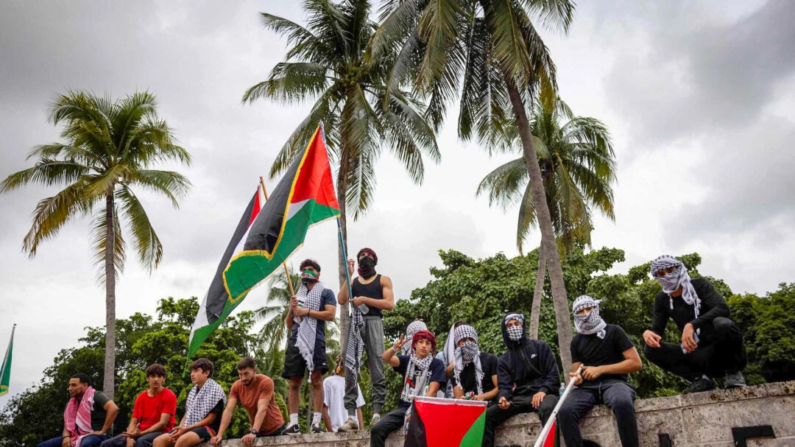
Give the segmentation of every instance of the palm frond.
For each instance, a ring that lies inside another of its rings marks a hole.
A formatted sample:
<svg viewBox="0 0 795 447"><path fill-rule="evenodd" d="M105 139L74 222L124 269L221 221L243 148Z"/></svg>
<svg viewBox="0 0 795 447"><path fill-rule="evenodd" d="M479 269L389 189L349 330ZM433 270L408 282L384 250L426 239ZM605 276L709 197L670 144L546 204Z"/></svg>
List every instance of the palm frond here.
<svg viewBox="0 0 795 447"><path fill-rule="evenodd" d="M104 267L106 256L106 249L108 240L107 235L107 221L106 206L103 207L94 214L92 226L91 242L94 253L93 259L94 263L97 267L97 282L101 284L107 280L107 273ZM114 251L113 255L114 275L118 276L123 272L126 259L126 243L122 231L121 220L119 217L118 209L114 206L112 217L114 228Z"/></svg>
<svg viewBox="0 0 795 447"><path fill-rule="evenodd" d="M23 242L23 249L29 253L31 257L35 256L40 243L55 236L67 221L79 213L84 215L91 211L93 203L85 201L87 184L79 179L78 181L68 186L53 197L42 199L38 204L33 214L33 223Z"/></svg>
<svg viewBox="0 0 795 447"><path fill-rule="evenodd" d="M135 246L140 261L151 273L159 264L163 255L163 247L153 227L145 210L135 194L126 185L122 185L120 189L117 193L117 197L121 202L122 209L126 218L128 219L130 229L134 238Z"/></svg>

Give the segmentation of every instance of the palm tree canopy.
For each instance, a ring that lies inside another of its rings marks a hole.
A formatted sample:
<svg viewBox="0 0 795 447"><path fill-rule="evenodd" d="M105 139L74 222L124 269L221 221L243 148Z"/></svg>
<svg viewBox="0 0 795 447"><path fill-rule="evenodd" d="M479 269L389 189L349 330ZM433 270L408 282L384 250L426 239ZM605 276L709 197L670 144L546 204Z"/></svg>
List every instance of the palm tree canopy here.
<svg viewBox="0 0 795 447"><path fill-rule="evenodd" d="M9 192L31 183L47 186L66 186L60 192L39 202L34 212L32 227L24 238L23 249L34 257L41 242L54 237L66 222L77 216L93 216L91 237L97 263L102 263L105 255L107 220L106 207L110 196L116 232L114 262L117 273L123 270L126 255L122 221L132 236L136 252L142 264L150 270L157 267L162 258L163 248L146 212L134 191L139 188L166 195L176 208L191 186L189 180L178 172L150 169L159 162L177 161L189 164L191 159L187 151L176 144L171 129L156 113L156 99L150 92L136 93L118 101L81 91L71 91L55 99L50 117L54 125L64 124L61 134L63 141L34 147L27 158L37 160L34 166L10 175L0 184L0 193ZM100 279L106 274L101 270Z"/></svg>
<svg viewBox="0 0 795 447"><path fill-rule="evenodd" d="M594 118L574 116L568 106L548 90L535 102L533 119L531 125L535 141L547 199L556 235L566 250L570 250L575 243L589 244L592 227L590 208L595 208L613 221L615 217L612 185L616 180L615 156L608 130L600 121ZM487 194L490 204L497 204L505 208L520 203L517 231L517 245L520 250L531 226L537 225L535 206L530 191L530 183L526 165L522 157L502 165L487 175L481 182L477 190L478 195ZM515 125L506 125L507 146L518 147L518 131Z"/></svg>
<svg viewBox="0 0 795 447"><path fill-rule="evenodd" d="M374 166L384 145L402 162L413 181L420 184L424 176L423 154L435 162L441 160L434 131L421 112L422 104L413 94L398 88L387 92L386 80L396 51L385 51L377 58L364 58L377 25L370 20L370 2L366 0L346 0L336 3L329 0L304 0L304 9L308 18L306 27L286 19L262 12L262 22L265 27L286 37L290 46L285 61L277 64L266 80L248 89L243 96L244 103L265 98L288 104L305 100L316 100L309 114L296 128L278 154L270 172L271 178L286 169L308 141L319 123L324 122L331 161L337 162L346 186L345 202L352 208L355 220L371 206L375 182Z"/></svg>

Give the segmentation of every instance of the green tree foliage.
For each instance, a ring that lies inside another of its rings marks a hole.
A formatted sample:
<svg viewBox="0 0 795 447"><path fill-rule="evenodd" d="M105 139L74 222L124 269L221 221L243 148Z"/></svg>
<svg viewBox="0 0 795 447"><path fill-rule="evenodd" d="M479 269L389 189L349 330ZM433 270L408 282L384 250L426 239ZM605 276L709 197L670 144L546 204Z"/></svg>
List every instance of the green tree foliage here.
<svg viewBox="0 0 795 447"><path fill-rule="evenodd" d="M119 378L114 400L119 407L119 414L114 425L115 434L123 431L129 422L136 396L146 388L144 369L151 363L162 363L169 373L165 385L178 396L178 417L183 416L186 397L191 386L189 374L182 375L186 365L186 348L191 325L199 306L196 299L179 299L167 298L160 301L156 318L138 313L117 322L116 331L117 374ZM80 347L62 350L44 372L44 377L40 383L12 398L0 415L0 445L33 446L42 441L59 435L63 427L63 410L69 398L66 388L69 377L78 372L87 373L95 384L101 384L104 371L104 327L86 328L86 335L80 339ZM236 365L241 356L252 355L257 359L259 371L274 379L277 391L277 401L285 414L286 382L280 377L283 366L283 351L264 352L257 348L257 336L254 330L255 320L252 312L241 312L226 320L204 343L196 356L210 359L215 367L212 377L228 392L237 377ZM249 427L246 413L239 406L228 437L241 437Z"/></svg>

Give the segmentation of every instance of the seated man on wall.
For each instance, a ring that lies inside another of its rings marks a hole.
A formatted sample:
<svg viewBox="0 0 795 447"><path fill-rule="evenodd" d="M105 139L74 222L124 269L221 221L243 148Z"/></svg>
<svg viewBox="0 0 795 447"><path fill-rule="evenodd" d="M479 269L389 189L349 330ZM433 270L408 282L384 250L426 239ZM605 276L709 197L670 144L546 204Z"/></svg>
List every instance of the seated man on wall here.
<svg viewBox="0 0 795 447"><path fill-rule="evenodd" d="M455 329L454 336L455 347L453 380L454 388L454 398L459 399L468 399L484 401L488 401L490 405L495 403L498 394L497 357L492 354L480 352L479 348L477 331L471 326L464 324Z"/></svg>
<svg viewBox="0 0 795 447"><path fill-rule="evenodd" d="M346 422L348 415L344 400L346 392L345 385L345 381L344 358L341 354L337 359L337 363L333 374L326 378L323 383L324 389L324 399L323 418L326 426L326 430L330 432L337 432L339 428ZM357 407L357 416L359 427L364 427L361 407L365 405L365 401L360 388L357 388L358 394L356 403Z"/></svg>
<svg viewBox="0 0 795 447"><path fill-rule="evenodd" d="M746 387L742 371L748 362L740 328L729 318L730 310L725 300L706 278L691 279L683 263L671 256L666 255L658 258L652 263L651 274L661 285L663 290L656 295L653 310L652 328L643 333L645 344L644 353L648 360L665 370L690 380L692 384L684 393L714 390L715 385L711 377L725 375L724 388ZM681 333L681 345L661 342L669 318L673 320Z"/></svg>
<svg viewBox="0 0 795 447"><path fill-rule="evenodd" d="M542 424L546 423L558 401L558 391L560 387L559 371L552 350L546 342L539 340L531 340L526 335L524 323L525 317L520 313L508 313L501 323L504 342L508 351L499 358L497 368L499 389L498 394L498 404L487 408L482 447L493 447L496 428L512 416L524 413L537 412Z"/></svg>
<svg viewBox="0 0 795 447"><path fill-rule="evenodd" d="M436 348L436 339L432 332L425 330L421 330L415 333L411 341L414 352L409 356L396 355L409 340L402 337L382 355L382 361L391 366L403 377L403 386L397 409L386 415L370 428L370 447L384 447L388 435L406 425L407 417L410 413L414 397L419 396L435 397L437 392L445 385L445 367L441 360L434 358L433 353Z"/></svg>
<svg viewBox="0 0 795 447"><path fill-rule="evenodd" d="M158 436L153 443L154 447L191 447L208 440L217 433L226 401L226 397L223 388L216 382L210 378L213 368L212 362L205 358L199 358L190 365L190 372L191 382L195 385L188 393L185 413L180 424L171 431Z"/></svg>
<svg viewBox="0 0 795 447"><path fill-rule="evenodd" d="M321 267L315 260L305 259L300 265L302 283L292 300L285 322L287 327L291 332L285 353L284 370L282 377L289 381L289 392L288 399L289 421L283 434L292 435L300 435L298 413L301 400L300 393L305 373L309 370L310 384L313 390L313 418L310 424L312 433L320 433L323 402L323 376L328 370L326 357L325 322L334 320L336 313L336 297L332 290L319 281Z"/></svg>
<svg viewBox="0 0 795 447"><path fill-rule="evenodd" d="M604 403L611 407L616 419L620 439L623 447L639 447L639 437L634 405L635 391L627 381L627 374L642 370L642 364L638 353L625 331L619 326L606 323L599 315L599 301L589 296L579 296L573 304L574 321L578 334L571 342L571 353L574 372L570 373L570 377L576 377L576 385L558 411L557 420L567 447L583 447L583 442L579 426L579 422L589 410L596 405ZM578 374L580 366L584 367L582 373Z"/></svg>
<svg viewBox="0 0 795 447"><path fill-rule="evenodd" d="M118 413L118 407L101 391L94 390L90 383L90 379L86 374L78 373L69 378L68 391L71 397L64 412L64 419L65 425L61 436L38 444L38 447L72 447L79 442L81 447L97 447L108 438L106 433L110 430Z"/></svg>
<svg viewBox="0 0 795 447"><path fill-rule="evenodd" d="M174 426L176 422L175 418L177 403L176 395L170 390L164 387L167 372L161 364L152 364L146 370L146 380L149 386L147 390L142 392L135 400L132 417L126 431L121 434L102 443L102 447L151 447L155 439L162 434L170 431Z"/></svg>
<svg viewBox="0 0 795 447"><path fill-rule="evenodd" d="M213 445L218 446L231 422L238 402L243 406L249 416L250 430L242 439L242 443L247 447L252 446L255 439L261 437L277 436L283 433L284 419L278 405L275 401L274 391L275 387L273 380L266 375L258 374L255 362L251 357L243 357L237 364L239 379L233 385L230 391L228 402L224 411L218 433L209 441Z"/></svg>

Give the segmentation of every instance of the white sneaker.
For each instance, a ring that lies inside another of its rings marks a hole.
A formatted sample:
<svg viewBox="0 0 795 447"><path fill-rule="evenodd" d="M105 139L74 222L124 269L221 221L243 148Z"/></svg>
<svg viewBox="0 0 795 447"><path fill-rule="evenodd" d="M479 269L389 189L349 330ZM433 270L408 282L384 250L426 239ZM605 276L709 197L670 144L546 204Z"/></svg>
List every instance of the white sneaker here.
<svg viewBox="0 0 795 447"><path fill-rule="evenodd" d="M378 423L381 419L381 416L378 414L374 414L371 420L371 427Z"/></svg>
<svg viewBox="0 0 795 447"><path fill-rule="evenodd" d="M345 432L353 431L357 431L359 429L357 421L353 418L349 417L345 423L338 428L338 431Z"/></svg>

